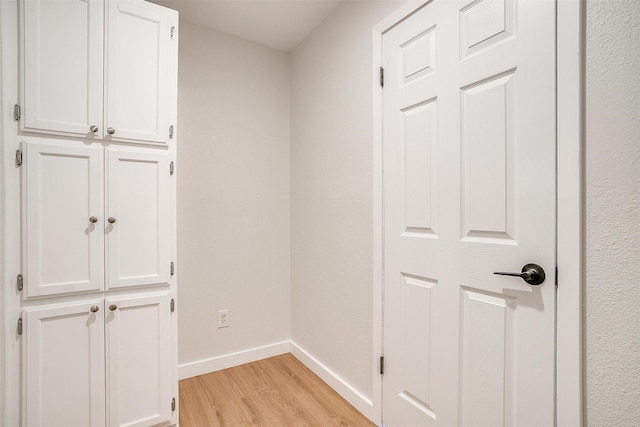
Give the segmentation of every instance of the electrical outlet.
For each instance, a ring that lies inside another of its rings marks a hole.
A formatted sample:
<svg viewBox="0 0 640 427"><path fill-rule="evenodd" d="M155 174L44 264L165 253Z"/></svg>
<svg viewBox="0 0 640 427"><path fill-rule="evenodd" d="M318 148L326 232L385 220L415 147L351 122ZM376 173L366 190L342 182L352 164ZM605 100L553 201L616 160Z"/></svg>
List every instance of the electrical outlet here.
<svg viewBox="0 0 640 427"><path fill-rule="evenodd" d="M217 311L217 328L224 328L229 327L230 324L229 309L222 309Z"/></svg>

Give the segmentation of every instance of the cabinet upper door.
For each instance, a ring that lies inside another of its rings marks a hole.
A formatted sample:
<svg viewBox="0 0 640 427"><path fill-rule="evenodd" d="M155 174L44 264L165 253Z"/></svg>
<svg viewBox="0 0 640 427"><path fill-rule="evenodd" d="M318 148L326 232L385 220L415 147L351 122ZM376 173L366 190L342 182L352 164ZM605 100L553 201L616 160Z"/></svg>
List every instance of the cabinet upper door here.
<svg viewBox="0 0 640 427"><path fill-rule="evenodd" d="M66 146L51 140L40 139L43 143L23 143L23 155L25 160L23 166L24 262L27 297L31 297L63 293L102 290L104 286L104 231L103 148Z"/></svg>
<svg viewBox="0 0 640 427"><path fill-rule="evenodd" d="M167 154L148 151L122 151L107 149L108 166L106 215L108 223L106 228L107 250L107 289L135 286L168 283L170 270L169 249L169 235L170 231L168 201L169 169Z"/></svg>
<svg viewBox="0 0 640 427"><path fill-rule="evenodd" d="M144 427L158 424L172 420L172 381L175 381L175 373L171 365L171 338L169 297L165 294L151 297L109 299L105 301L106 317L108 416L108 426Z"/></svg>
<svg viewBox="0 0 640 427"><path fill-rule="evenodd" d="M171 88L169 80L170 72L169 66L172 49L177 49L175 30L177 26L177 12L151 3L139 1L113 1L108 2L107 31L107 82L106 87L105 138L128 139L166 143L170 137L170 116Z"/></svg>
<svg viewBox="0 0 640 427"><path fill-rule="evenodd" d="M47 426L76 426L99 427L105 424L104 312L102 299L68 304L26 308L23 313L23 406L22 425L26 427Z"/></svg>
<svg viewBox="0 0 640 427"><path fill-rule="evenodd" d="M93 134L91 126L100 127L103 113L103 30L104 4L102 0L87 0L83 1L69 0L48 1L38 0L22 0L22 23L23 73L22 77L23 105L23 130L42 132L58 132L88 137Z"/></svg>

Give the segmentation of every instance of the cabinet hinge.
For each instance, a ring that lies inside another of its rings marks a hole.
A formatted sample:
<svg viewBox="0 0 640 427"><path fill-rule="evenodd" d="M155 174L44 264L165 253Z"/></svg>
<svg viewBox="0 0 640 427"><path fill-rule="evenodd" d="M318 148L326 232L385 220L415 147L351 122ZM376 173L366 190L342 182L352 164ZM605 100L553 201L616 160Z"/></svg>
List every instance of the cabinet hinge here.
<svg viewBox="0 0 640 427"><path fill-rule="evenodd" d="M379 366L380 375L383 375L384 373L384 356L381 356L380 359L380 368Z"/></svg>
<svg viewBox="0 0 640 427"><path fill-rule="evenodd" d="M14 106L14 119L15 121L19 121L21 118L21 109L20 105L16 104Z"/></svg>
<svg viewBox="0 0 640 427"><path fill-rule="evenodd" d="M172 298L170 302L170 311L173 313L175 310L175 300Z"/></svg>
<svg viewBox="0 0 640 427"><path fill-rule="evenodd" d="M172 139L173 139L174 131L174 127L172 124L169 128L169 138Z"/></svg>
<svg viewBox="0 0 640 427"><path fill-rule="evenodd" d="M170 163L170 168L169 166L170 172L171 177L173 174L174 176L174 167L175 169L174 163L172 160Z"/></svg>
<svg viewBox="0 0 640 427"><path fill-rule="evenodd" d="M173 398L172 399L171 404L171 408L172 412L175 411L176 407L176 401L175 397Z"/></svg>
<svg viewBox="0 0 640 427"><path fill-rule="evenodd" d="M22 274L18 274L17 277L17 287L18 291L22 291L23 289L24 283L24 279Z"/></svg>
<svg viewBox="0 0 640 427"><path fill-rule="evenodd" d="M174 39L175 37L175 26L172 26L170 30L170 35L171 39Z"/></svg>
<svg viewBox="0 0 640 427"><path fill-rule="evenodd" d="M23 320L21 317L18 319L17 326L17 331L18 335L22 335L23 333Z"/></svg>
<svg viewBox="0 0 640 427"><path fill-rule="evenodd" d="M174 264L173 260L170 264L170 275L173 276L174 274L175 267Z"/></svg>
<svg viewBox="0 0 640 427"><path fill-rule="evenodd" d="M380 86L383 87L384 87L384 71L383 67L380 67Z"/></svg>
<svg viewBox="0 0 640 427"><path fill-rule="evenodd" d="M21 148L16 150L15 160L16 166L21 166L23 162L23 156Z"/></svg>

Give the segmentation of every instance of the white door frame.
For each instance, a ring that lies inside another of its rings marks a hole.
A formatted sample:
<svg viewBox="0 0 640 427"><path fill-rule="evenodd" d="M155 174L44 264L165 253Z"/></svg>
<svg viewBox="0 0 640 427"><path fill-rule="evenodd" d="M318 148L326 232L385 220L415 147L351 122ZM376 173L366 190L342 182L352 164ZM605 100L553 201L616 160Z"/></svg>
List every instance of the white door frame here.
<svg viewBox="0 0 640 427"><path fill-rule="evenodd" d="M556 260L558 271L558 280L556 314L556 427L571 427L582 426L583 419L582 296L583 289L584 223L584 148L583 141L584 111L583 107L584 79L584 0L556 0L557 130L557 229ZM372 70L373 92L373 250L373 421L380 426L382 422L382 377L379 373L379 359L383 350L383 214L382 149L382 92L379 82L379 67L382 62L382 37L384 33L431 0L406 3L373 28L373 62Z"/></svg>

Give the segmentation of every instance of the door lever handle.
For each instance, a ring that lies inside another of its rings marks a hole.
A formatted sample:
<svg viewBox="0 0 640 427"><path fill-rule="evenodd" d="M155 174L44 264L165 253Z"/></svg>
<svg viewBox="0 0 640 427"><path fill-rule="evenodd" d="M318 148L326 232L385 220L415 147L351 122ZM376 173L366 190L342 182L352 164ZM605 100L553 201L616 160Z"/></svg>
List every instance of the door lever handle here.
<svg viewBox="0 0 640 427"><path fill-rule="evenodd" d="M536 264L527 264L522 267L521 273L498 272L494 272L495 275L499 275L519 277L529 284L534 286L541 285L545 280L546 276L543 268Z"/></svg>

